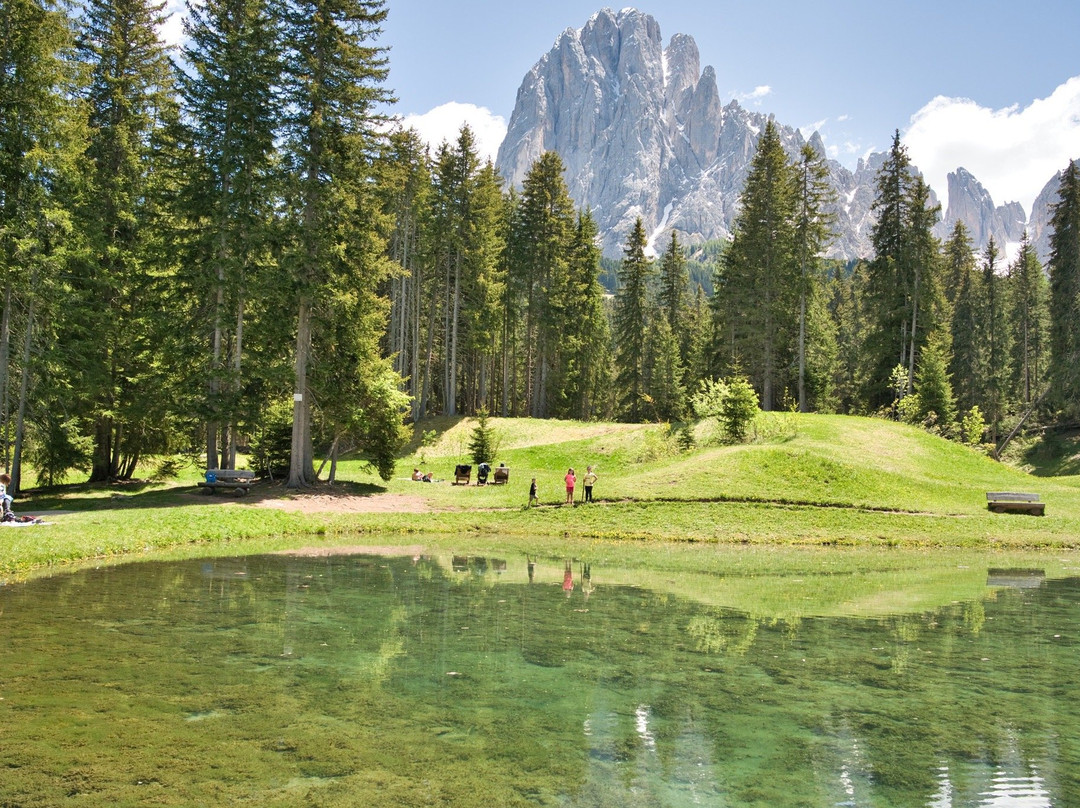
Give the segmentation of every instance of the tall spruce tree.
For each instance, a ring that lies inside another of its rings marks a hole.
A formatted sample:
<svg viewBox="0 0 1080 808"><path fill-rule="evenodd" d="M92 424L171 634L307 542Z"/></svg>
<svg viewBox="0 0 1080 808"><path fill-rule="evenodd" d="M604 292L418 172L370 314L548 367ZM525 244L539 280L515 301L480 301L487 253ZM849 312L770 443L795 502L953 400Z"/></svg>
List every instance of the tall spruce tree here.
<svg viewBox="0 0 1080 808"><path fill-rule="evenodd" d="M752 382L760 391L762 409L774 409L789 379L785 372L790 367L797 340L800 269L795 251L795 217L796 209L794 177L774 123L770 119L762 133L743 192L740 211L734 224L732 242L722 258L723 285L717 293L725 295L732 341L730 363L742 363Z"/></svg>
<svg viewBox="0 0 1080 808"><path fill-rule="evenodd" d="M1042 394L1045 382L1048 348L1047 326L1049 289L1048 280L1025 231L1018 255L1009 268L1009 301L1007 307L1010 333L1012 377L1011 384L1011 397L1023 407L1028 407Z"/></svg>
<svg viewBox="0 0 1080 808"><path fill-rule="evenodd" d="M835 398L836 408L839 412L854 413L862 412L861 393L863 386L863 346L867 330L863 303L866 268L866 262L858 261L850 269L834 266L828 274L825 286L826 308L837 348L830 387Z"/></svg>
<svg viewBox="0 0 1080 808"><path fill-rule="evenodd" d="M891 149L877 176L877 194L873 208L877 218L871 234L875 255L869 265L866 304L872 329L866 340L866 399L872 408L890 403L893 395L890 379L894 368L901 365L907 371L907 393L912 391L918 353L936 322L937 271L937 246L932 231L940 207L929 205L929 189L921 177L915 174L906 148L896 131Z"/></svg>
<svg viewBox="0 0 1080 808"><path fill-rule="evenodd" d="M62 279L66 262L79 248L79 240L72 226L71 213L80 189L78 155L84 147L83 110L74 94L73 33L62 8L39 0L11 0L0 7L0 272L2 276L3 311L0 320L0 432L3 442L3 466L13 476L8 492L17 493L21 484L22 451L28 416L34 419L39 437L36 456L39 478L58 476L81 460L67 386L71 381L54 334L54 321L62 302Z"/></svg>
<svg viewBox="0 0 1080 808"><path fill-rule="evenodd" d="M1005 312L1004 280L998 273L998 248L992 236L983 252L982 281L984 306L982 313L986 355L983 384L983 401L980 406L986 418L992 442L997 443L1002 422L1005 417L1007 404L1006 397L1007 382L1010 375L1008 360L1009 355L1008 334Z"/></svg>
<svg viewBox="0 0 1080 808"><path fill-rule="evenodd" d="M800 270L799 293L798 379L797 379L799 412L807 412L809 408L807 384L807 371L808 333L813 327L808 324L808 317L814 310L814 304L821 287L820 269L821 255L833 237L831 228L835 218L827 209L835 200L835 194L828 183L828 169L823 156L807 143L801 150L798 162L794 165L794 252Z"/></svg>
<svg viewBox="0 0 1080 808"><path fill-rule="evenodd" d="M275 186L275 139L282 110L277 89L282 70L279 22L265 0L209 0L188 4L184 58L190 69L180 76L187 137L194 158L185 201L186 213L196 231L192 263L203 268L187 286L202 303L206 357L200 365L205 368L206 459L208 468L231 468L235 466L237 434L243 415L258 410L256 402L242 400L242 391L247 385L244 375L244 340L251 288L260 289L260 270L268 265L274 239L270 224L280 189Z"/></svg>
<svg viewBox="0 0 1080 808"><path fill-rule="evenodd" d="M448 415L458 415L459 389L459 347L462 336L462 309L472 247L470 242L473 232L472 210L474 181L479 165L474 136L468 126L463 126L455 144L444 142L438 150L433 173L434 186L431 198L434 271L443 280L441 345L442 349L442 413Z"/></svg>
<svg viewBox="0 0 1080 808"><path fill-rule="evenodd" d="M561 345L569 324L566 318L567 290L570 260L576 216L563 176L565 168L557 152L545 152L530 168L525 177L511 225L509 279L511 291L520 298L523 318L519 343L522 347L520 382L525 411L532 417L546 417L550 414L549 395Z"/></svg>
<svg viewBox="0 0 1080 808"><path fill-rule="evenodd" d="M565 327L562 360L564 369L559 408L552 414L585 420L607 416L611 365L610 348L610 330L603 306L603 289L598 281L601 255L598 243L598 227L588 211L579 213L570 246L566 294Z"/></svg>
<svg viewBox="0 0 1080 808"><path fill-rule="evenodd" d="M498 311L506 280L505 246L509 219L502 187L502 180L490 159L480 167L473 179L472 200L470 207L471 228L466 266L468 270L465 279L465 304L463 308L464 330L462 342L466 354L461 359L463 366L462 394L466 414L474 414L481 409L491 410L490 401L497 376L497 337L501 329Z"/></svg>
<svg viewBox="0 0 1080 808"><path fill-rule="evenodd" d="M978 272L967 229L963 222L957 221L944 249L944 271L949 281L947 285L952 303L951 331L952 345L952 358L950 369L957 403L961 411L966 412L975 406L984 407L984 382L986 375L986 347L984 318L985 300L982 274Z"/></svg>
<svg viewBox="0 0 1080 808"><path fill-rule="evenodd" d="M72 339L72 356L82 380L81 394L85 416L92 425L94 444L91 481L131 478L140 456L167 421L161 407L168 399L156 385L151 318L155 310L151 281L160 272L150 251L161 235L152 231L161 189L154 184L170 175L162 169L159 137L176 119L172 80L174 74L158 29L164 21L165 3L146 0L90 0L84 13L80 49L90 74L87 98L89 109L89 188L80 217L89 245L89 258L72 273L73 302L69 308L64 339Z"/></svg>
<svg viewBox="0 0 1080 808"><path fill-rule="evenodd" d="M385 51L374 43L387 12L381 0L293 0L286 6L287 77L284 100L288 116L284 144L290 236L285 259L296 291L294 304L297 312L294 353L293 420L288 487L305 487L315 482L313 435L314 407L320 400L344 394L330 385L320 390L313 382L320 378L328 385L341 376L331 368L314 369L313 361L330 361L330 348L341 327L382 332L386 325L374 292L389 269L381 248L371 252L380 224L372 191L370 158L378 141L376 105L389 98L382 85L387 73ZM377 349L377 342L358 332L350 342L356 350L336 355L345 362ZM314 349L320 345L328 349L321 354Z"/></svg>
<svg viewBox="0 0 1080 808"><path fill-rule="evenodd" d="M420 418L425 364L420 360L426 332L424 293L426 257L425 252L431 178L426 146L414 128L392 132L375 167L379 170L378 188L383 197L383 207L390 230L387 238L389 257L400 270L389 279L391 309L386 350L394 359L394 370L406 379L411 400L411 416L414 421Z"/></svg>
<svg viewBox="0 0 1080 808"><path fill-rule="evenodd" d="M648 406L646 414L662 421L678 421L684 419L686 412L686 391L683 381L684 373L678 341L670 326L666 317L661 315L652 317L649 327L644 366L644 384Z"/></svg>
<svg viewBox="0 0 1080 808"><path fill-rule="evenodd" d="M1049 263L1050 285L1050 372L1053 405L1070 418L1080 414L1080 166L1074 159L1061 175L1058 202L1054 204L1051 222L1051 251Z"/></svg>
<svg viewBox="0 0 1080 808"><path fill-rule="evenodd" d="M950 361L947 335L939 333L931 336L925 348L921 353L916 375L915 388L919 403L919 418L947 436L951 434L956 413L955 403L948 371Z"/></svg>
<svg viewBox="0 0 1080 808"><path fill-rule="evenodd" d="M678 335L685 324L682 322L684 317L688 292L688 273L685 253L678 239L676 230L672 230L668 246L659 261L659 280L660 286L658 296L659 307L673 333Z"/></svg>
<svg viewBox="0 0 1080 808"><path fill-rule="evenodd" d="M645 373L646 347L649 319L649 284L654 268L645 253L647 242L643 222L639 216L628 237L618 275L619 287L615 297L614 329L617 406L621 417L632 422L640 421L647 415Z"/></svg>

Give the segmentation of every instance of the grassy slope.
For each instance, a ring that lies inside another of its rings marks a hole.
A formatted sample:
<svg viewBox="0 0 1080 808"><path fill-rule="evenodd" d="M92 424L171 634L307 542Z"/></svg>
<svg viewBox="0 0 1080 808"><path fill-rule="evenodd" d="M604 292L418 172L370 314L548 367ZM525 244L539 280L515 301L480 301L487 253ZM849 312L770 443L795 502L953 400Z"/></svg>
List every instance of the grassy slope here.
<svg viewBox="0 0 1080 808"><path fill-rule="evenodd" d="M1034 477L914 428L879 420L834 416L766 415L761 426L767 437L749 445L702 448L680 454L664 426L603 424L492 419L502 445L498 458L512 468L510 485L480 487L414 483L407 476L415 465L452 480L453 464L463 460L473 421L446 418L422 425L438 436L422 448L419 434L399 464L396 478L384 484L355 461L344 461L338 474L356 493L401 493L424 499L432 513L289 514L217 498L191 496L194 472L176 486L150 486L125 496L99 489L76 489L59 498L36 497L17 506L23 512L52 507L90 512L51 517L52 526L0 530L0 573L26 570L51 563L196 544L195 552L275 549L315 541L338 542L359 532L399 535L406 544L421 534L426 547L452 549L497 538L498 546L526 551L541 539L552 552L558 543L590 542L593 547L623 538L722 543L1040 548L1080 546L1080 477ZM994 490L1037 491L1047 503L1046 518L988 514L984 492ZM565 508L562 477L571 465L581 477L588 463L598 466L597 505ZM525 510L529 479L538 478L542 508Z"/></svg>

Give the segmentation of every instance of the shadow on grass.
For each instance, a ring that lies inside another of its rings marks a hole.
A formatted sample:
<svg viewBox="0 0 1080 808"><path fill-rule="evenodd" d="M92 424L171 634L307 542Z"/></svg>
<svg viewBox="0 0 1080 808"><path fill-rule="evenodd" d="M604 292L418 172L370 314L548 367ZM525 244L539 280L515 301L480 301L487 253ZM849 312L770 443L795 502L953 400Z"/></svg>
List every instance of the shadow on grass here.
<svg viewBox="0 0 1080 808"><path fill-rule="evenodd" d="M1029 466L1031 475L1041 477L1080 476L1080 429L1073 429L1047 431L1039 440L1026 449L1023 455L1023 462Z"/></svg>
<svg viewBox="0 0 1080 808"><path fill-rule="evenodd" d="M323 497L345 497L368 496L385 493L387 489L380 485L347 481L331 484L323 482L302 490L286 489L283 481L259 480L252 485L249 493L242 496L226 491L211 492L197 485L134 481L121 483L68 485L26 491L14 504L15 513L28 512L47 515L50 511L90 512L94 511L150 508L193 507L231 503L253 504L265 500L316 495Z"/></svg>

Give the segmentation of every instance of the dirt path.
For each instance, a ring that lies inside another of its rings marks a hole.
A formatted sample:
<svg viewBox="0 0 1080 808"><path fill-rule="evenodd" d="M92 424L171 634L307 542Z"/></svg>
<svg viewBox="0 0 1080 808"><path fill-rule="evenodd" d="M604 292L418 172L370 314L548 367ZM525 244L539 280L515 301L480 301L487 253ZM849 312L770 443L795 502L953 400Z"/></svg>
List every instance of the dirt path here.
<svg viewBox="0 0 1080 808"><path fill-rule="evenodd" d="M294 494L286 498L264 498L255 503L256 506L306 514L320 513L428 513L434 510L422 497L404 494L388 493L359 496L342 493L311 492Z"/></svg>

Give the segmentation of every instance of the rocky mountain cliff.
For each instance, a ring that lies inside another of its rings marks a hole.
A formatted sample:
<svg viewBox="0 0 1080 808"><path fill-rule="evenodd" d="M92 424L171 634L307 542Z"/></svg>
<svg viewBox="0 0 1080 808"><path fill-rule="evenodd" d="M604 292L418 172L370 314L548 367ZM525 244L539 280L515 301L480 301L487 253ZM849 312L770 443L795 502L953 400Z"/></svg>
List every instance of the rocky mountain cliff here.
<svg viewBox="0 0 1080 808"><path fill-rule="evenodd" d="M651 16L631 8L616 12L604 8L579 29L567 29L525 77L519 89L506 136L498 152L497 166L509 183L519 186L532 163L545 151L557 150L566 166L566 182L577 205L590 208L601 230L603 253L618 257L637 216L642 217L654 245L661 246L674 228L688 246L728 236L738 209L739 198L767 115L746 110L734 100L722 103L713 67L701 69L699 52L693 37L677 33L664 48L659 25ZM868 256L876 173L886 156L877 153L859 162L854 173L836 161L828 161L830 180L838 195L834 213L838 235L829 256L847 259ZM971 232L977 249L992 235L1000 245L1018 242L1028 221L1018 202L998 207L974 177L961 168L949 176L949 207L937 232L947 236L955 219L963 219ZM787 152L794 158L806 140L798 130L776 122ZM827 153L818 133L808 141L821 155ZM1032 221L1048 221L1048 213L1037 209Z"/></svg>

